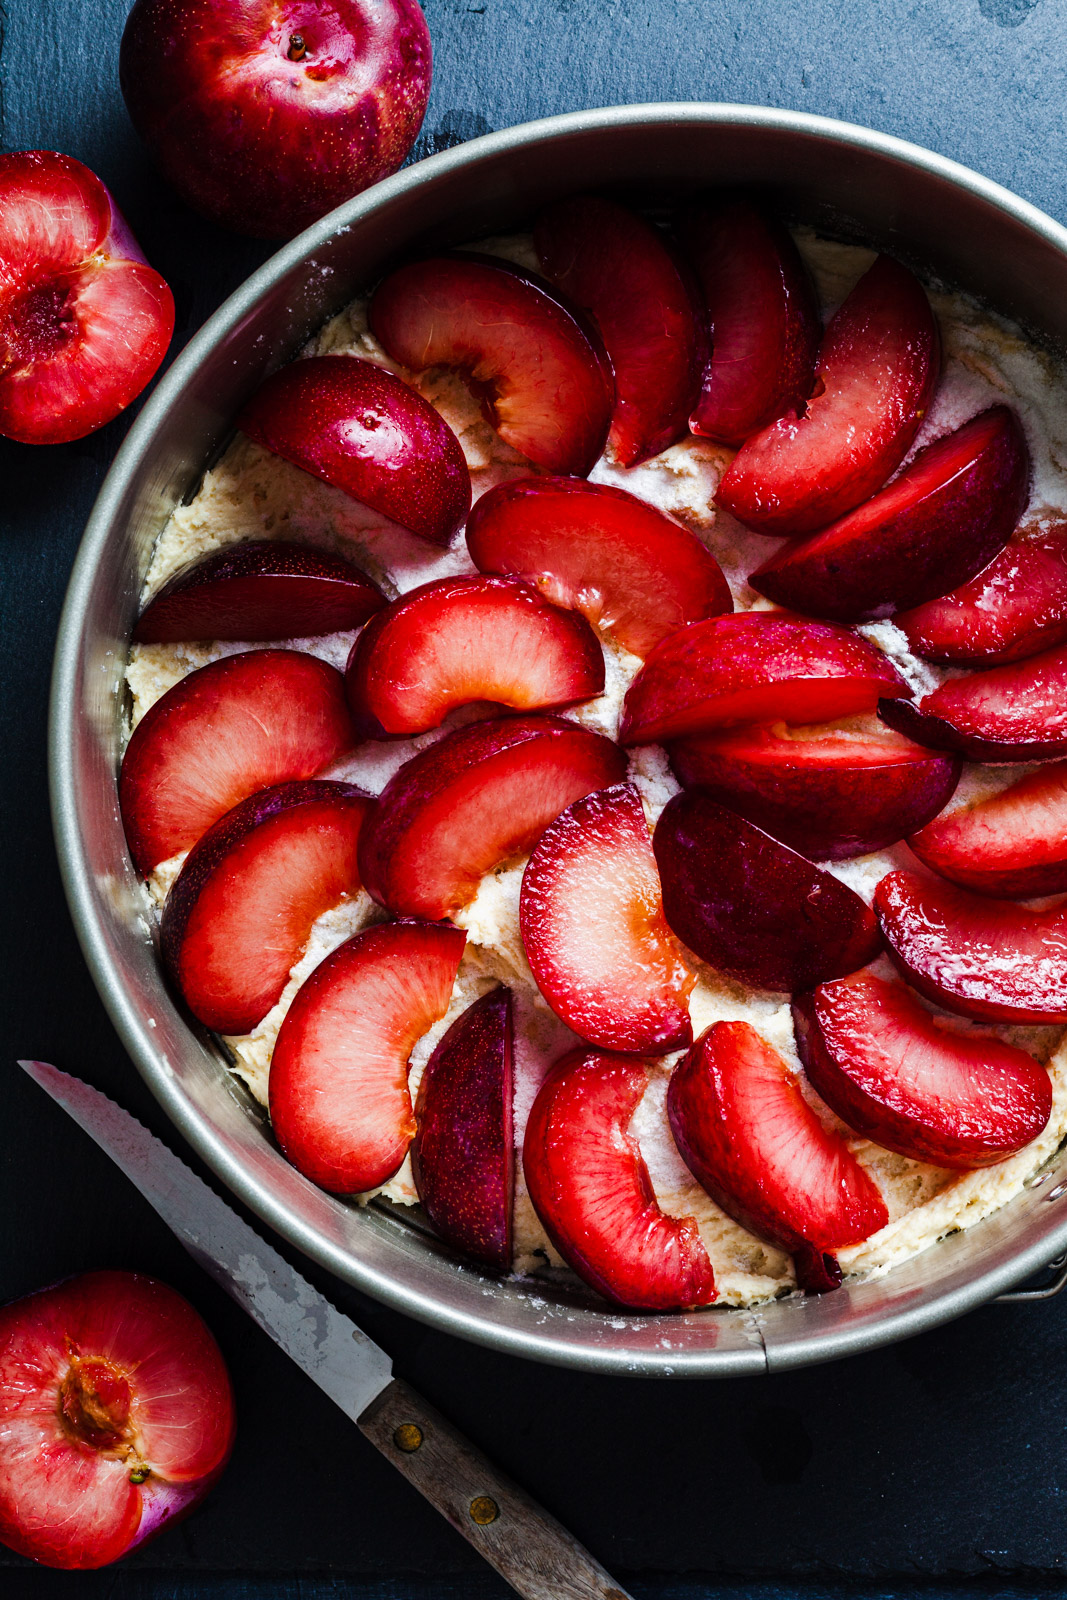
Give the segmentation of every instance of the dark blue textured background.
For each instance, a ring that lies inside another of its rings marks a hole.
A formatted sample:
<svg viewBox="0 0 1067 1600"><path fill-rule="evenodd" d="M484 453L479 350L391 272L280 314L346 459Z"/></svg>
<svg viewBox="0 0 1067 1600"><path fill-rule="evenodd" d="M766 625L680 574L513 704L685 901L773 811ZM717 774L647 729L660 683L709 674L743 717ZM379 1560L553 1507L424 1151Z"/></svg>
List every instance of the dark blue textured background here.
<svg viewBox="0 0 1067 1600"><path fill-rule="evenodd" d="M727 1385L612 1381L523 1365L431 1333L319 1280L396 1355L398 1367L561 1517L641 1596L672 1600L763 1594L886 1597L1067 1592L1067 1299L1030 1307L991 1307L933 1335L833 1367ZM316 1599L364 1595L369 1600L488 1600L508 1592L317 1391L208 1283L114 1170L12 1067L16 1054L39 1054L98 1082L173 1140L114 1037L77 953L53 862L46 801L44 724L51 646L66 576L87 511L126 425L123 419L88 441L40 452L0 442L0 939L0 1297L25 1292L63 1273L106 1264L154 1271L188 1293L216 1330L235 1375L240 1409L239 1445L228 1474L202 1511L114 1572L73 1578L38 1572L0 1550L0 1593L32 1596ZM1067 221L1067 0L429 0L437 72L419 154L549 112L627 101L717 99L792 107L853 120L909 138L973 166ZM189 213L154 177L127 120L116 82L117 47L129 0L0 0L3 148L60 148L90 163L115 191L146 251L177 292L179 346L269 249L225 235Z"/></svg>

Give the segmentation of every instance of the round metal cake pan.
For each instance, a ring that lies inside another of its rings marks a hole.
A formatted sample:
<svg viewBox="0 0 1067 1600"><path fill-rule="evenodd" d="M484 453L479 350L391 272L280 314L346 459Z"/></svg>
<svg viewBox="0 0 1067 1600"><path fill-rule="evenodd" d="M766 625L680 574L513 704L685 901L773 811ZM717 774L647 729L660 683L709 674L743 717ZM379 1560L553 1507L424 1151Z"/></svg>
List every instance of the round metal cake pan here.
<svg viewBox="0 0 1067 1600"><path fill-rule="evenodd" d="M519 126L426 159L351 201L283 248L225 303L175 360L134 423L98 497L74 567L58 636L51 703L50 762L55 835L71 911L95 983L130 1055L175 1124L226 1186L291 1244L359 1289L440 1329L524 1357L614 1374L731 1376L834 1359L931 1328L1016 1285L1067 1247L1067 1202L1056 1204L1067 1155L1061 1151L1048 1178L969 1231L954 1235L886 1275L817 1298L792 1297L752 1311L717 1309L686 1315L638 1315L613 1311L575 1285L493 1280L384 1207L360 1210L314 1188L279 1155L262 1115L225 1069L218 1045L188 1024L164 984L121 826L116 789L127 646L152 545L175 504L195 490L203 471L229 435L236 410L268 372L292 357L309 333L412 247L457 243L523 225L540 204L563 193L597 187L656 209L708 185L756 185L786 216L811 222L830 235L882 247L1018 321L1040 342L1067 351L1067 229L988 180L916 146L853 126L798 113L716 104L665 104L580 112Z"/></svg>

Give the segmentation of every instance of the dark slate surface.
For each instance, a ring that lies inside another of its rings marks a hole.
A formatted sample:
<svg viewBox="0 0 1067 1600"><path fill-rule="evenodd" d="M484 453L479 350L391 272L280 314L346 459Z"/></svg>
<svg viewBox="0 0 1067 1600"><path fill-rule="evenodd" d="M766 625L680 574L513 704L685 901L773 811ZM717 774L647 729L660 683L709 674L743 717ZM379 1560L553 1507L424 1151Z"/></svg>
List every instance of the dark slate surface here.
<svg viewBox="0 0 1067 1600"><path fill-rule="evenodd" d="M399 1368L558 1514L640 1595L675 1600L768 1593L818 1597L1058 1592L1067 1564L1067 1302L989 1308L926 1338L848 1363L760 1381L713 1384L610 1381L523 1365L434 1334L333 1289L396 1356ZM40 452L0 442L3 776L0 786L0 924L5 944L0 1003L0 1295L16 1295L73 1270L114 1264L155 1272L185 1291L214 1327L235 1373L242 1426L233 1465L205 1508L114 1574L72 1579L38 1572L0 1552L4 1594L104 1596L373 1596L375 1600L480 1600L506 1591L337 1413L198 1271L114 1170L13 1068L15 1055L37 1054L88 1076L168 1134L105 1019L76 949L54 864L46 801L44 724L52 641L67 572L91 501L125 428L122 420L86 442ZM552 111L626 101L716 99L787 106L846 118L910 138L967 163L1066 220L1067 9L1062 0L510 0L429 0L437 72L421 153ZM171 281L179 303L177 347L268 251L202 223L156 181L126 120L114 69L127 0L8 0L0 69L4 148L62 148L91 164L115 190L149 256Z"/></svg>

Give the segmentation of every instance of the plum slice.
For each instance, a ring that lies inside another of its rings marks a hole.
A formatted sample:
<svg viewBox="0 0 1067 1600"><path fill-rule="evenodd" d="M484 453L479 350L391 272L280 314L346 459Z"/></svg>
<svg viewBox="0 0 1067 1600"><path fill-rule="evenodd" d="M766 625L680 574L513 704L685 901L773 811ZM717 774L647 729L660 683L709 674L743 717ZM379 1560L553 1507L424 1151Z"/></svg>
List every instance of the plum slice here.
<svg viewBox="0 0 1067 1600"><path fill-rule="evenodd" d="M1035 656L946 681L917 703L899 698L879 702L879 715L888 725L929 747L954 751L973 761L996 763L1028 762L1067 754L1067 646L1061 645Z"/></svg>
<svg viewBox="0 0 1067 1600"><path fill-rule="evenodd" d="M295 361L269 377L242 409L237 424L250 439L434 544L447 546L471 504L470 477L459 441L435 408L391 370L350 356L328 355Z"/></svg>
<svg viewBox="0 0 1067 1600"><path fill-rule="evenodd" d="M718 802L706 791L695 787L672 798L656 825L653 843L661 879L665 915L669 927L698 957L740 982L772 991L795 991L853 971L873 960L880 950L879 928L872 912L849 887Z"/></svg>
<svg viewBox="0 0 1067 1600"><path fill-rule="evenodd" d="M605 677L603 650L586 619L579 614L556 606L519 578L478 575L438 579L408 592L377 615L356 639L345 671L346 692L357 734L368 739L407 737L434 728L455 708L475 702L493 702L519 711L559 707L589 699L603 692Z"/></svg>
<svg viewBox="0 0 1067 1600"><path fill-rule="evenodd" d="M840 1135L826 1128L804 1098L795 1077L779 1054L745 1021L716 1023L702 1034L670 1078L667 1105L672 1134L686 1164L721 1209L753 1233L793 1255L799 1286L817 1293L838 1287L843 1277L833 1251L875 1234L890 1218L881 1194Z"/></svg>
<svg viewBox="0 0 1067 1600"><path fill-rule="evenodd" d="M873 710L882 698L907 695L910 690L885 655L877 647L843 627L764 612L752 612L696 622L672 634L654 648L627 690L619 731L619 741L628 746L668 740L750 721L810 724Z"/></svg>
<svg viewBox="0 0 1067 1600"><path fill-rule="evenodd" d="M705 370L702 392L690 420L691 432L736 447L787 412L799 411L812 392L821 326L814 290L791 236L778 221L742 196L727 196L689 208L679 220L679 234L696 269L706 303L712 341L711 358Z"/></svg>
<svg viewBox="0 0 1067 1600"><path fill-rule="evenodd" d="M268 1092L271 1122L284 1154L305 1177L332 1193L346 1194L366 1192L387 1182L399 1169L416 1129L408 1083L408 1060L416 1042L447 1012L465 941L463 931L443 924L405 922L374 926L352 937L326 957L300 988L281 1025L271 1063Z"/></svg>
<svg viewBox="0 0 1067 1600"><path fill-rule="evenodd" d="M831 732L816 737L790 738L783 728L756 724L676 741L668 747L672 768L684 787L703 786L717 799L787 845L817 861L845 859L885 848L937 816L956 788L961 770L960 758L930 749L887 731L880 736L859 738Z"/></svg>
<svg viewBox="0 0 1067 1600"><path fill-rule="evenodd" d="M352 749L354 737L341 674L332 665L299 651L257 650L223 658L188 675L163 695L140 720L125 752L118 784L122 818L133 860L143 874L188 848L226 811L256 790L281 782L312 777Z"/></svg>
<svg viewBox="0 0 1067 1600"><path fill-rule="evenodd" d="M1062 904L1039 911L978 896L953 884L897 870L884 876L875 893L875 908L885 941L897 966L923 996L948 1010L972 1018L1041 1024L1067 1023L1067 908Z"/></svg>
<svg viewBox="0 0 1067 1600"><path fill-rule="evenodd" d="M357 853L360 830L371 800L349 784L307 780L260 790L223 815L194 845L166 901L161 922L161 952L168 971L193 1014L206 1026L231 1036L251 1032L278 1000L303 950L315 919L359 888Z"/></svg>
<svg viewBox="0 0 1067 1600"><path fill-rule="evenodd" d="M535 464L552 472L587 474L603 450L611 420L615 393L611 367L597 335L577 308L543 279L498 258L464 252L427 259L398 268L381 283L370 301L369 317L372 330L393 360L414 371L441 366L460 370L480 398L487 419L504 441Z"/></svg>
<svg viewBox="0 0 1067 1600"><path fill-rule="evenodd" d="M897 615L894 622L904 631L914 652L932 661L987 666L1028 657L1067 640L1067 522L1036 530L1019 531L981 573L953 592Z"/></svg>
<svg viewBox="0 0 1067 1600"><path fill-rule="evenodd" d="M969 1169L1001 1162L1041 1134L1051 1114L1052 1088L1048 1071L1029 1055L992 1037L954 1032L938 1024L904 985L859 972L796 998L793 1005L797 1044L808 1078L833 1111L854 1131L905 1157L943 1167Z"/></svg>
<svg viewBox="0 0 1067 1600"><path fill-rule="evenodd" d="M184 567L158 592L140 616L132 634L135 641L145 643L221 640L260 642L294 639L356 629L387 603L379 588L362 572L344 558L305 545L279 540L248 540L213 551Z"/></svg>
<svg viewBox="0 0 1067 1600"><path fill-rule="evenodd" d="M607 1299L628 1308L651 1311L680 1309L710 1304L717 1296L711 1263L694 1220L667 1216L658 1206L644 1160L628 1126L647 1088L647 1072L642 1062L601 1052L575 1050L558 1061L544 1080L528 1119L523 1148L523 1171L532 1203L553 1244L576 1273Z"/></svg>
<svg viewBox="0 0 1067 1600"><path fill-rule="evenodd" d="M719 484L715 501L745 524L766 534L797 535L828 525L876 492L902 461L927 410L939 373L939 335L924 289L911 272L887 256L880 256L851 292L830 323L822 340L814 389L802 413L790 412L747 440Z"/></svg>
<svg viewBox="0 0 1067 1600"><path fill-rule="evenodd" d="M378 901L398 914L440 919L472 900L484 875L507 860L527 854L550 821L582 795L620 781L626 773L626 756L611 741L562 718L528 715L480 722L456 730L412 758L398 770L377 800L363 830L358 858L363 885Z"/></svg>
<svg viewBox="0 0 1067 1600"><path fill-rule="evenodd" d="M148 265L107 189L89 169L69 156L45 150L0 155L0 434L26 443L45 444L76 440L110 422L141 392L161 363L174 331L173 295L162 277Z"/></svg>
<svg viewBox="0 0 1067 1600"><path fill-rule="evenodd" d="M576 608L629 651L643 658L660 639L687 623L733 610L731 593L717 561L695 535L654 508L621 489L576 478L540 477L513 480L497 485L477 501L466 524L466 539L471 558L481 572L516 573L558 605Z"/></svg>
<svg viewBox="0 0 1067 1600"><path fill-rule="evenodd" d="M686 1000L694 980L676 953L664 916L657 869L643 807L637 790L628 782L584 796L550 823L536 845L524 872L520 908L521 936L534 978L548 1003L573 1032L601 1049L658 1054L688 1045L693 1039Z"/></svg>
<svg viewBox="0 0 1067 1600"><path fill-rule="evenodd" d="M687 435L689 414L700 391L706 344L701 310L688 277L671 252L661 232L628 209L603 197L580 195L557 201L538 214L533 236L543 272L565 294L594 317L614 369L616 396L609 439L617 460L630 467L661 452Z"/></svg>
<svg viewBox="0 0 1067 1600"><path fill-rule="evenodd" d="M446 1241L474 1259L502 1272L511 1269L514 1148L512 1101L512 1005L510 991L502 986L483 996L459 1016L435 1048L420 1081L415 1108L417 1129L411 1148L412 1168L419 1199L437 1230Z"/></svg>
<svg viewBox="0 0 1067 1600"><path fill-rule="evenodd" d="M996 405L923 449L895 480L859 507L807 539L786 545L749 576L751 587L779 604L812 615L847 622L884 616L942 595L975 576L1004 548L1029 500L1030 462L1025 439L1013 410Z"/></svg>
<svg viewBox="0 0 1067 1600"><path fill-rule="evenodd" d="M1067 761L1045 765L1005 790L975 804L936 818L908 839L909 846L924 864L944 877L974 891L999 898L1023 898L1041 896L1067 890Z"/></svg>

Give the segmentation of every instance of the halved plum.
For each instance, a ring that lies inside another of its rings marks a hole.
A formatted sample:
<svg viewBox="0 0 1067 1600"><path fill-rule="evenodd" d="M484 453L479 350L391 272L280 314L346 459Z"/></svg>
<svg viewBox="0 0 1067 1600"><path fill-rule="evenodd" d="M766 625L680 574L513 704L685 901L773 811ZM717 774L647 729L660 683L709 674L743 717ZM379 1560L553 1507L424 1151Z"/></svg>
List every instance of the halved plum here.
<svg viewBox="0 0 1067 1600"><path fill-rule="evenodd" d="M361 826L372 801L353 786L340 783L315 781L284 784L256 792L224 815L194 845L166 901L160 926L162 960L192 1013L206 1026L231 1036L250 1032L276 1003L304 949L315 919L359 888L357 850Z"/></svg>
<svg viewBox="0 0 1067 1600"><path fill-rule="evenodd" d="M582 795L620 781L626 774L626 756L610 740L564 719L547 716L524 716L478 722L452 732L402 765L379 797L364 826L358 862L363 884L377 900L397 913L437 919L450 914L473 899L482 877L504 861L528 853L551 820Z"/></svg>
<svg viewBox="0 0 1067 1600"><path fill-rule="evenodd" d="M1006 789L978 803L935 818L908 839L909 846L925 865L952 881L977 892L999 898L1037 897L1067 890L1067 761L1046 765Z"/></svg>
<svg viewBox="0 0 1067 1600"><path fill-rule="evenodd" d="M534 240L545 276L595 319L615 373L616 396L609 438L616 457L625 466L632 466L668 448L687 434L689 413L699 393L706 349L702 312L692 285L659 231L627 208L602 197L581 195L558 201L541 211L535 224Z"/></svg>
<svg viewBox="0 0 1067 1600"><path fill-rule="evenodd" d="M671 1076L666 1106L675 1143L693 1174L722 1209L751 1232L793 1254L799 1286L816 1293L839 1287L843 1276L833 1252L870 1236L886 1225L890 1216L878 1189L839 1135L826 1128L805 1100L794 1075L779 1054L746 1021L718 1022L703 1033Z"/></svg>
<svg viewBox="0 0 1067 1600"><path fill-rule="evenodd" d="M528 1120L523 1149L523 1170L531 1201L553 1244L576 1273L608 1300L635 1310L675 1310L713 1303L717 1293L711 1263L694 1220L669 1217L658 1207L646 1165L628 1126L647 1088L647 1072L642 1062L601 1052L574 1050L555 1064L540 1087Z"/></svg>
<svg viewBox="0 0 1067 1600"><path fill-rule="evenodd" d="M400 1167L416 1129L408 1084L408 1060L416 1042L447 1012L465 941L465 933L448 925L404 922L374 926L352 937L326 957L300 988L280 1028L271 1063L268 1096L272 1126L285 1155L304 1176L328 1191L341 1194L363 1193L386 1183Z"/></svg>
<svg viewBox="0 0 1067 1600"><path fill-rule="evenodd" d="M132 633L135 641L145 643L221 640L260 642L302 638L358 628L387 602L379 589L364 573L344 558L309 546L281 540L248 540L213 551L186 566L165 584L143 611Z"/></svg>
<svg viewBox="0 0 1067 1600"><path fill-rule="evenodd" d="M849 622L884 616L943 595L980 572L1005 546L1029 500L1030 461L1025 439L1013 410L996 405L923 449L892 483L847 515L807 539L784 546L750 575L750 586L777 603L811 615Z"/></svg>
<svg viewBox="0 0 1067 1600"><path fill-rule="evenodd" d="M928 749L889 731L863 739L832 732L791 739L784 728L756 724L676 741L668 747L672 768L684 787L703 786L717 799L787 845L817 861L845 859L887 847L938 815L956 788L961 770L960 758Z"/></svg>
<svg viewBox="0 0 1067 1600"><path fill-rule="evenodd" d="M420 1079L415 1108L416 1131L411 1149L413 1175L421 1203L440 1235L453 1246L498 1271L511 1270L514 1148L512 1094L512 1007L510 991L502 986L481 997L455 1020L435 1049Z"/></svg>
<svg viewBox="0 0 1067 1600"><path fill-rule="evenodd" d="M49 151L0 153L0 434L32 445L76 441L111 421L141 392L161 363L171 339L175 317L173 295L161 275L149 266L106 187L88 168L70 156Z"/></svg>
<svg viewBox="0 0 1067 1600"><path fill-rule="evenodd" d="M461 371L480 398L487 419L506 443L549 472L587 474L602 452L611 420L615 393L610 364L599 339L582 313L543 279L499 258L464 251L411 263L393 272L378 286L369 305L370 328L392 358L415 372L440 365Z"/></svg>
<svg viewBox="0 0 1067 1600"><path fill-rule="evenodd" d="M237 424L250 439L434 544L447 546L471 504L470 478L460 443L437 410L399 376L377 364L349 356L328 355L294 361L269 377L240 412Z"/></svg>
<svg viewBox="0 0 1067 1600"><path fill-rule="evenodd" d="M605 677L603 650L583 616L553 604L518 578L479 575L443 578L411 590L376 616L355 642L345 671L346 692L357 734L368 739L407 737L437 727L451 710L473 702L490 702L522 711L561 707L591 698L603 692Z"/></svg>
<svg viewBox="0 0 1067 1600"><path fill-rule="evenodd" d="M801 410L814 385L816 360L822 329L813 286L790 234L778 221L743 196L727 195L690 207L679 219L679 234L695 266L707 307L712 343L711 358L705 371L702 392L689 422L692 432L736 447L787 412Z"/></svg>
<svg viewBox="0 0 1067 1600"><path fill-rule="evenodd" d="M950 883L897 870L884 876L875 893L875 908L885 941L897 966L922 995L949 1010L970 1018L1043 1024L1067 1023L1067 906L1062 903L1040 911L975 895Z"/></svg>
<svg viewBox="0 0 1067 1600"><path fill-rule="evenodd" d="M874 645L843 627L765 612L750 612L694 623L668 636L653 649L627 691L618 736L624 746L660 742L750 721L812 724L873 710L882 698L907 695L910 690L885 655Z"/></svg>
<svg viewBox="0 0 1067 1600"><path fill-rule="evenodd" d="M577 609L631 652L643 658L663 638L687 623L733 610L731 593L717 561L693 533L622 489L577 478L539 477L501 482L477 501L466 523L467 546L474 564L483 572L517 574L556 604Z"/></svg>
<svg viewBox="0 0 1067 1600"><path fill-rule="evenodd" d="M906 634L914 652L932 661L983 666L1023 659L1067 640L1067 521L1036 529L1021 530L982 572L961 588L896 616L895 622Z"/></svg>
<svg viewBox="0 0 1067 1600"><path fill-rule="evenodd" d="M193 1510L217 1481L230 1455L235 1435L235 1400L223 1357L207 1326L192 1306L169 1286L138 1273L108 1270L85 1273L12 1301L0 1308L0 1543L46 1567L74 1570L98 1569L118 1560Z"/></svg>
<svg viewBox="0 0 1067 1600"><path fill-rule="evenodd" d="M656 826L653 843L661 879L664 910L669 927L700 959L741 982L772 991L794 991L856 970L876 957L881 944L875 915L849 887L718 802L706 791L695 787L671 798Z"/></svg>
<svg viewBox="0 0 1067 1600"><path fill-rule="evenodd" d="M917 703L901 699L880 701L879 716L890 726L930 748L952 750L973 761L993 763L1029 762L1067 754L1067 646L1060 645L1043 653L985 671L947 680Z"/></svg>
<svg viewBox="0 0 1067 1600"><path fill-rule="evenodd" d="M969 1169L1001 1162L1040 1135L1049 1120L1053 1090L1047 1069L1029 1055L990 1036L957 1033L939 1025L904 985L859 972L794 999L793 1007L797 1044L808 1078L833 1111L854 1131L905 1157L943 1167Z"/></svg>
<svg viewBox="0 0 1067 1600"><path fill-rule="evenodd" d="M830 524L877 491L902 461L928 408L939 375L939 338L936 321L922 285L903 265L881 255L852 291L828 325L820 350L815 385L801 415L791 411L745 442L719 484L715 502L748 526L767 534L796 536Z"/></svg>
<svg viewBox="0 0 1067 1600"><path fill-rule="evenodd" d="M281 782L312 777L350 751L355 741L341 674L332 665L300 651L257 650L222 658L189 674L158 700L141 719L127 746L119 778L119 796L123 823L133 860L143 874L188 848L231 807L257 790Z"/></svg>
<svg viewBox="0 0 1067 1600"><path fill-rule="evenodd" d="M550 823L536 845L524 872L520 908L520 925L524 948L537 985L551 1007L573 1032L601 1049L658 1054L687 1046L693 1038L686 1000L695 980L676 953L664 916L658 874L643 806L636 788L626 783L585 795Z"/></svg>

